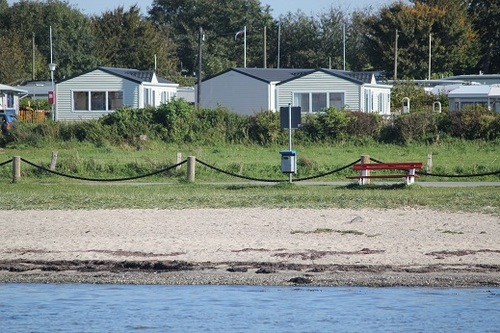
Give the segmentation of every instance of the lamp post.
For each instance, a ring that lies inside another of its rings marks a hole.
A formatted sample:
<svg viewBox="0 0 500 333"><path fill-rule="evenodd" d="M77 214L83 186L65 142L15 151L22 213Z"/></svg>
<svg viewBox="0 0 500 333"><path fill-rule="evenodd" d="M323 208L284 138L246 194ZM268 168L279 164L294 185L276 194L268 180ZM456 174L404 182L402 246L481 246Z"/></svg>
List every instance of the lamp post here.
<svg viewBox="0 0 500 333"><path fill-rule="evenodd" d="M56 68L56 64L53 62L52 41L52 26L50 26L49 34L50 40L50 60L49 69L51 73L51 77L52 95L52 101L51 105L52 119L54 121L56 120L55 109L54 111L55 95L54 76L54 72Z"/></svg>
<svg viewBox="0 0 500 333"><path fill-rule="evenodd" d="M56 68L56 64L54 63L50 63L49 65L49 69L51 73L51 77L52 93L52 101L51 108L52 116L52 120L55 121L56 119L54 107L55 101L55 95L54 76L54 72Z"/></svg>

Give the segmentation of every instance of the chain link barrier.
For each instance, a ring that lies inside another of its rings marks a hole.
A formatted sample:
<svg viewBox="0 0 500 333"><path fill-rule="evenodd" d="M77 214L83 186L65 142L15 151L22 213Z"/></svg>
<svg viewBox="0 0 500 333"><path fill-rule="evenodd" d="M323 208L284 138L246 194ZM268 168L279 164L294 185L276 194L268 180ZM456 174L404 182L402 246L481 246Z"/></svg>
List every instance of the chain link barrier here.
<svg viewBox="0 0 500 333"><path fill-rule="evenodd" d="M288 179L269 179L255 178L237 174L230 172L209 164L196 158L196 161L205 166L209 168L228 175L239 178L249 180L264 182L271 182L275 183L284 182L288 182ZM292 180L295 182L304 181L323 177L343 170L352 166L360 161L360 158L352 163L332 171L325 173L309 177L301 178L296 178Z"/></svg>
<svg viewBox="0 0 500 333"><path fill-rule="evenodd" d="M36 168L56 175L79 180L103 182L113 182L134 180L149 177L163 173L187 163L187 159L179 163L169 167L142 175L128 177L108 179L104 179L84 177L66 174L40 166L21 157L21 161L22 161ZM253 181L278 183L283 182L288 182L288 179L265 179L246 176L227 171L198 159L195 160L206 167L230 176ZM500 170L495 171L475 174L466 174L462 175L452 174L440 174L418 171L415 173L422 176L451 178L468 178L485 176L500 175ZM293 179L293 181L297 182L311 180L321 178L344 170L361 161L361 158L351 163L331 171L313 176ZM0 163L0 167L12 162L13 159ZM369 160L379 163L385 163L373 158Z"/></svg>
<svg viewBox="0 0 500 333"><path fill-rule="evenodd" d="M468 178L485 176L496 175L500 175L500 170L496 170L498 171L486 172L488 173L470 174L459 175L453 174L442 174L430 173L422 171L416 171L415 173L422 176L436 177L453 178ZM370 157L370 160L375 162L378 163L385 163L380 161Z"/></svg>
<svg viewBox="0 0 500 333"><path fill-rule="evenodd" d="M81 180L89 181L106 182L113 182L133 180L144 178L163 173L182 165L188 162L185 160L175 165L159 170L152 172L147 174L129 177L119 178L107 179L103 179L84 177L66 174L53 170L48 169L44 167L31 162L21 157L21 161L22 161L32 166L47 172L61 176L74 179Z"/></svg>

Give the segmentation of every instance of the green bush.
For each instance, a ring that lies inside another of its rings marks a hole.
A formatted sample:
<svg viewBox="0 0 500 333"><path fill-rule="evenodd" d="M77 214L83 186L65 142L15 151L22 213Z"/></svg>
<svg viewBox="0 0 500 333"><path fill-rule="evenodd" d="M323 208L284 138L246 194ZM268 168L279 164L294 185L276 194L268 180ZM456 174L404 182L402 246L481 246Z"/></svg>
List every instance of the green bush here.
<svg viewBox="0 0 500 333"><path fill-rule="evenodd" d="M288 143L288 132L280 128L280 116L279 112L265 111L259 112L251 116L238 115L222 107L198 110L192 105L181 99L164 104L157 108L136 109L124 108L104 116L97 120L66 122L48 122L40 124L30 124L20 121L15 124L10 134L0 138L0 145L40 147L54 142L88 142L98 147L125 146L141 149L146 144L141 135L152 141L183 144L192 142L201 145L211 145L236 143L265 145L284 144ZM303 115L301 130L294 131L294 141L299 144L329 144L348 141L361 145L376 142L399 144L405 144L413 142L436 142L439 137L456 138L468 140L500 140L500 113L476 107L474 109L457 112L435 113L431 111L412 112L408 114L392 116L390 120L384 120L380 115L348 111L331 108L321 113Z"/></svg>
<svg viewBox="0 0 500 333"><path fill-rule="evenodd" d="M280 127L280 116L278 112L267 111L263 111L253 115L249 117L248 122L248 137L251 142L264 145L268 145L278 143L284 143L286 136L284 131Z"/></svg>
<svg viewBox="0 0 500 333"><path fill-rule="evenodd" d="M452 136L469 140L479 139L492 140L500 137L500 126L498 125L500 121L500 114L495 112L490 111L486 108L482 107L481 108L473 107L471 109L467 109L457 112L449 112L447 119L444 120L441 129L442 131L447 133Z"/></svg>
<svg viewBox="0 0 500 333"><path fill-rule="evenodd" d="M153 114L152 120L158 127L158 131L162 134L161 137L168 142L190 142L194 141L192 125L195 111L195 107L183 99L173 99L170 103L164 104L157 108Z"/></svg>

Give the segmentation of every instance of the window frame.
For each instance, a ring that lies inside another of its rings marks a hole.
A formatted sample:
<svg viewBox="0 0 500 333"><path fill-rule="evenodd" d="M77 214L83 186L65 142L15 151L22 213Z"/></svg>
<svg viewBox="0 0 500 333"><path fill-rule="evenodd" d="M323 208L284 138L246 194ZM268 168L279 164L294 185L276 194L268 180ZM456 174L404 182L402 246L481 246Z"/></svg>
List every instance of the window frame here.
<svg viewBox="0 0 500 333"><path fill-rule="evenodd" d="M315 101L314 95L318 95L323 94L325 95L325 99L326 105L325 110L333 106L337 108L337 106L331 104L331 94L340 95L342 107L337 109L341 109L346 106L345 99L346 91L293 91L292 95L293 105L296 106L301 106L301 113L318 113L325 112L322 110L313 110L314 99ZM304 102L301 101L304 95L308 95L307 108L305 111L304 107Z"/></svg>
<svg viewBox="0 0 500 333"><path fill-rule="evenodd" d="M124 105L123 100L123 95L124 95L122 90L104 90L100 89L92 90L80 90L74 89L76 90L71 90L71 112L88 112L92 113L97 112L107 112L114 111L118 109ZM77 108L78 93L79 94L83 94L85 95L83 99L84 103L83 107ZM121 102L120 104L119 99L111 98L111 94L118 94L121 98ZM98 99L94 100L95 97L101 95L100 100ZM115 109L111 107L117 103L119 103ZM100 104L101 107L96 106Z"/></svg>

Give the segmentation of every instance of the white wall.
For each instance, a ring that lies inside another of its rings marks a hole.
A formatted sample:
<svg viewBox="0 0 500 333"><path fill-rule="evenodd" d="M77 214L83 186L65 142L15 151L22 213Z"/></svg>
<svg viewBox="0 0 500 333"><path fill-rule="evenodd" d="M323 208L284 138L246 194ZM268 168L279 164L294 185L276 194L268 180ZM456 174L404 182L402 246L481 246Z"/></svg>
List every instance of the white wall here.
<svg viewBox="0 0 500 333"><path fill-rule="evenodd" d="M289 102L293 104L293 93L302 92L339 92L344 93L344 103L352 110L360 110L359 85L355 83L326 73L318 71L313 73L282 84L278 85L278 106L288 106Z"/></svg>

